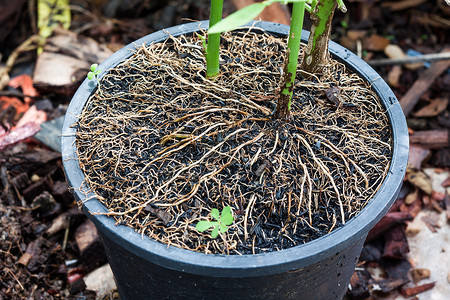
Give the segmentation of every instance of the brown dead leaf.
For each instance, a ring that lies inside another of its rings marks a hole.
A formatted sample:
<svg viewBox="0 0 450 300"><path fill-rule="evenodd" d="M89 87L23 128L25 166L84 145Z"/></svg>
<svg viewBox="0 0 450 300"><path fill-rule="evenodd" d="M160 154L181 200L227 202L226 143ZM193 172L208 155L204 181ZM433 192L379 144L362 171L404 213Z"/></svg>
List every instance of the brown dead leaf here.
<svg viewBox="0 0 450 300"><path fill-rule="evenodd" d="M419 268L411 270L411 274L413 278L414 283L416 284L423 279L431 278L430 277L430 273L431 273L429 269L422 268Z"/></svg>
<svg viewBox="0 0 450 300"><path fill-rule="evenodd" d="M401 66L397 65L396 65L392 67L392 68L389 72L387 77L389 85L395 87L399 87L400 84L399 83L400 77L402 73L402 69Z"/></svg>
<svg viewBox="0 0 450 300"><path fill-rule="evenodd" d="M170 222L171 218L171 216L169 213L162 210L158 208L155 208L150 205L148 205L143 209L146 211L148 211L153 214L166 225Z"/></svg>
<svg viewBox="0 0 450 300"><path fill-rule="evenodd" d="M408 181L420 189L424 192L429 195L431 195L432 191L432 187L430 178L426 175L423 171L410 168L408 168L407 175L406 177Z"/></svg>
<svg viewBox="0 0 450 300"><path fill-rule="evenodd" d="M363 41L363 47L365 50L374 51L384 51L384 49L391 43L388 39L384 37L379 35L374 34L369 37L365 38Z"/></svg>
<svg viewBox="0 0 450 300"><path fill-rule="evenodd" d="M414 189L414 191L406 196L405 203L406 205L410 205L414 202L415 202L418 196L418 189L416 189L418 188Z"/></svg>
<svg viewBox="0 0 450 300"><path fill-rule="evenodd" d="M399 59L406 58L407 56L400 46L392 44L390 44L385 47L384 52L386 56L392 59ZM407 64L405 65L408 69L412 70L417 69L423 66L423 63L417 63L413 64Z"/></svg>
<svg viewBox="0 0 450 300"><path fill-rule="evenodd" d="M442 112L446 110L449 102L450 101L446 98L439 98L434 100L430 103L413 114L416 117L433 117L438 115Z"/></svg>
<svg viewBox="0 0 450 300"><path fill-rule="evenodd" d="M437 229L441 228L439 224L439 214L432 212L430 212L430 213L422 217L421 219L432 232L435 233L437 232Z"/></svg>

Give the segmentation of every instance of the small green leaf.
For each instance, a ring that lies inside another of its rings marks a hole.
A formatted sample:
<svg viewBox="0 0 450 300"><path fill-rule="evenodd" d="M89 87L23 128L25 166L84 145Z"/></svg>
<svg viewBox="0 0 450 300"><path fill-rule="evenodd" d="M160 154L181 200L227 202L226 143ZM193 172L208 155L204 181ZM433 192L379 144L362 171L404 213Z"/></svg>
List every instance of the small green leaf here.
<svg viewBox="0 0 450 300"><path fill-rule="evenodd" d="M220 221L222 223L225 225L231 225L233 222L233 216L231 211L231 207L230 206L226 206L222 211Z"/></svg>
<svg viewBox="0 0 450 300"><path fill-rule="evenodd" d="M213 208L211 211L211 215L214 219L219 220L220 217L219 216L220 214L218 209Z"/></svg>
<svg viewBox="0 0 450 300"><path fill-rule="evenodd" d="M201 221L199 221L196 225L196 229L200 232L201 232L205 231L214 226L217 222Z"/></svg>
<svg viewBox="0 0 450 300"><path fill-rule="evenodd" d="M94 73L92 72L88 72L87 77L89 80L92 80L94 76Z"/></svg>
<svg viewBox="0 0 450 300"><path fill-rule="evenodd" d="M227 231L228 227L229 226L224 225L226 224L220 223L219 224L219 228L221 233L225 233Z"/></svg>
<svg viewBox="0 0 450 300"><path fill-rule="evenodd" d="M219 231L219 227L217 227L219 226L215 227L213 231L211 232L211 236L212 238L216 238L218 235Z"/></svg>
<svg viewBox="0 0 450 300"><path fill-rule="evenodd" d="M97 70L98 64L92 64L90 68L92 72L95 72L96 68Z"/></svg>
<svg viewBox="0 0 450 300"><path fill-rule="evenodd" d="M100 74L101 72L101 70L100 69L96 69L94 73L96 76Z"/></svg>
<svg viewBox="0 0 450 300"><path fill-rule="evenodd" d="M205 36L201 35L197 33L196 32L197 37L201 40L202 44L203 51L206 53L207 49L207 42Z"/></svg>
<svg viewBox="0 0 450 300"><path fill-rule="evenodd" d="M219 33L233 30L245 24L251 20L257 17L264 9L267 6L273 2L267 1L265 2L255 3L247 6L237 11L221 21L217 23L208 30L209 34Z"/></svg>

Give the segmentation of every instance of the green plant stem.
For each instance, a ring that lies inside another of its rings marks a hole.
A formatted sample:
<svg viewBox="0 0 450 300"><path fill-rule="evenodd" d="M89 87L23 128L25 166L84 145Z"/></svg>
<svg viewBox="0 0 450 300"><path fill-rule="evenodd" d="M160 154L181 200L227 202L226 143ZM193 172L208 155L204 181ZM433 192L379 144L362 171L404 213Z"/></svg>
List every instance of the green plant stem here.
<svg viewBox="0 0 450 300"><path fill-rule="evenodd" d="M208 78L216 76L219 72L219 57L220 37L220 33L208 34L208 41L206 54L207 68L207 76ZM220 21L222 18L223 0L211 0L211 7L209 23L209 27L211 27Z"/></svg>
<svg viewBox="0 0 450 300"><path fill-rule="evenodd" d="M292 10L292 14L290 30L288 40L287 61L284 68L283 78L281 83L281 87L275 115L276 118L284 120L288 120L290 115L291 104L296 73L301 39L301 35L303 23L305 6L305 2L294 2Z"/></svg>
<svg viewBox="0 0 450 300"><path fill-rule="evenodd" d="M311 14L312 24L310 37L308 41L308 44L305 49L305 55L300 68L304 71L312 74L320 72L323 66L327 64L329 58L328 45L331 29L331 24L335 9L338 4L336 0L320 0L312 7L313 11ZM342 8L343 11L345 8L344 4L340 1Z"/></svg>

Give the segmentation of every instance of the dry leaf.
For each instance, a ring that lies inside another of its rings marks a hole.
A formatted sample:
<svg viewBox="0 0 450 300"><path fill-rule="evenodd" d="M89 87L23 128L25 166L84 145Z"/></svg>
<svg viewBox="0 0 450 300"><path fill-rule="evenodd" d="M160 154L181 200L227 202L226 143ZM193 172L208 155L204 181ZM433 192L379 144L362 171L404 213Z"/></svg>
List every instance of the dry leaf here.
<svg viewBox="0 0 450 300"><path fill-rule="evenodd" d="M150 205L148 205L143 209L146 211L148 211L153 214L166 225L170 222L171 218L171 216L169 213L162 210L158 208L155 208Z"/></svg>
<svg viewBox="0 0 450 300"><path fill-rule="evenodd" d="M413 114L416 117L433 117L438 115L442 112L446 110L449 102L447 98L437 98L439 99L432 100L430 103Z"/></svg>
<svg viewBox="0 0 450 300"><path fill-rule="evenodd" d="M363 44L363 46L365 50L374 51L384 51L386 47L390 44L390 41L386 38L382 36L373 34L369 37L364 39Z"/></svg>
<svg viewBox="0 0 450 300"><path fill-rule="evenodd" d="M420 189L427 194L430 195L432 194L432 187L430 178L423 172L422 171L409 168L407 172L407 176L406 177L408 181Z"/></svg>
<svg viewBox="0 0 450 300"><path fill-rule="evenodd" d="M410 205L416 201L418 194L418 189L416 189L418 188L414 189L414 191L406 196L405 203L406 205Z"/></svg>
<svg viewBox="0 0 450 300"><path fill-rule="evenodd" d="M415 269L411 270L411 274L413 278L414 282L416 284L423 279L431 278L430 277L430 273L431 273L429 269L421 268L417 268L419 269Z"/></svg>
<svg viewBox="0 0 450 300"><path fill-rule="evenodd" d="M388 57L392 59L401 59L407 57L406 53L397 45L390 44L385 47L384 52L386 55ZM406 64L405 66L409 69L413 70L419 68L423 66L423 63L417 63L413 64Z"/></svg>
<svg viewBox="0 0 450 300"><path fill-rule="evenodd" d="M387 77L389 85L393 87L399 87L399 80L402 73L402 69L401 66L397 65L394 65L391 70L388 74L388 77Z"/></svg>

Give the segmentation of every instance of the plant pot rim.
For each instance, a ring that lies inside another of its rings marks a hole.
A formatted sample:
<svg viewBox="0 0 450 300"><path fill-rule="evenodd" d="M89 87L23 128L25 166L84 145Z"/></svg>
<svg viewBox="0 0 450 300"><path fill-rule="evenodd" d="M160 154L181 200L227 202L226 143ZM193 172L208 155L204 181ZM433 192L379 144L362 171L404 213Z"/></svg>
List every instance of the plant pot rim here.
<svg viewBox="0 0 450 300"><path fill-rule="evenodd" d="M75 94L70 104L64 120L61 142L62 156L66 177L77 200L83 201L83 211L97 226L110 233L121 246L143 258L170 269L207 276L226 277L265 276L298 269L319 261L332 255L338 255L340 251L355 243L371 229L388 210L397 197L406 171L409 143L406 121L401 108L395 96L387 84L370 66L350 51L330 40L329 50L334 58L346 64L348 68L356 72L369 83L380 98L389 116L393 138L393 151L391 164L387 175L377 193L367 204L358 215L354 217L343 226L326 235L302 245L274 252L251 255L229 255L205 254L162 244L135 232L132 228L125 226L116 226L113 218L102 215L94 215L98 212L107 212L106 207L97 200L92 192L86 194L82 189L84 177L78 163L75 138L77 118L98 82L85 79ZM176 36L208 28L208 21L201 21L176 26L150 34L130 44L113 54L98 67L102 72L99 77L103 76L104 72L130 56L137 46L146 43L165 41L170 35ZM287 36L290 26L270 22L254 21L247 25L277 35ZM303 30L302 41L307 40L309 33Z"/></svg>

